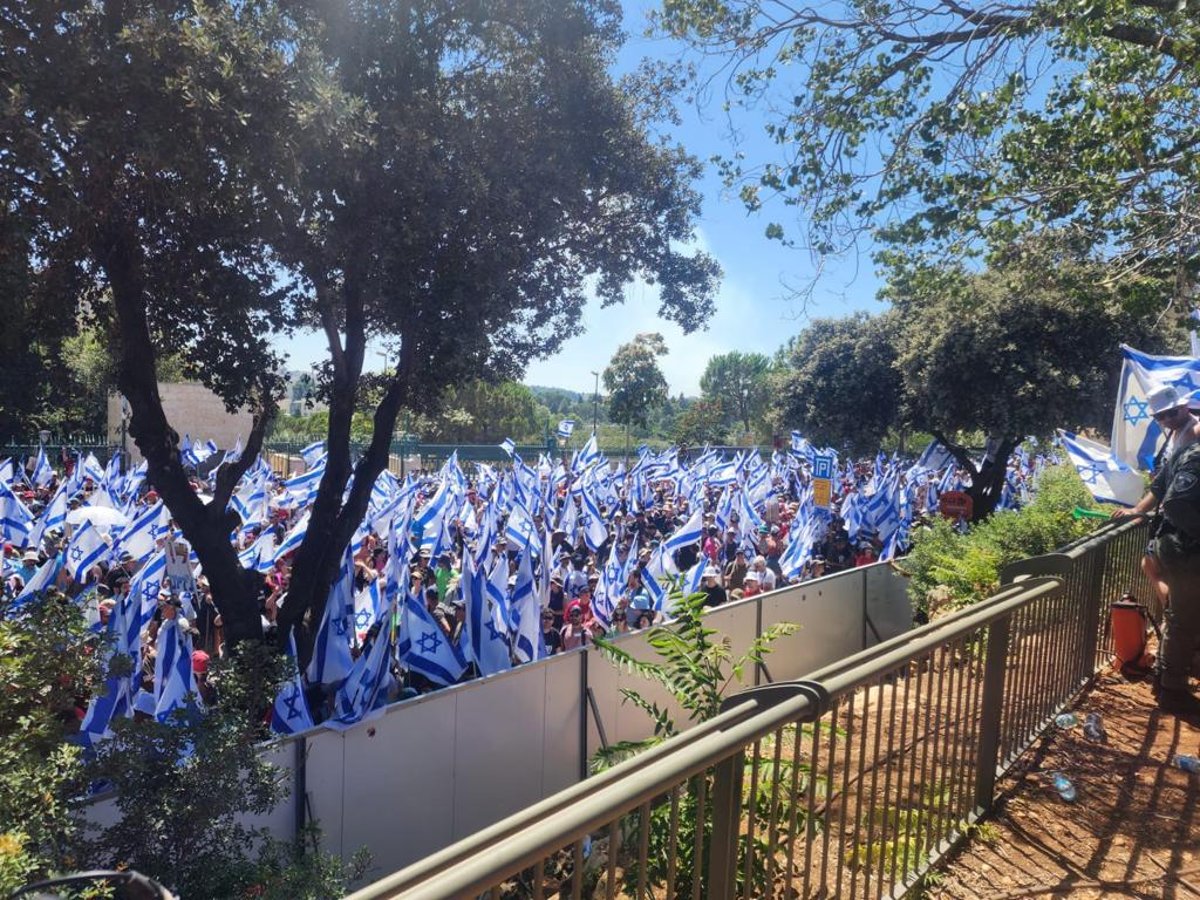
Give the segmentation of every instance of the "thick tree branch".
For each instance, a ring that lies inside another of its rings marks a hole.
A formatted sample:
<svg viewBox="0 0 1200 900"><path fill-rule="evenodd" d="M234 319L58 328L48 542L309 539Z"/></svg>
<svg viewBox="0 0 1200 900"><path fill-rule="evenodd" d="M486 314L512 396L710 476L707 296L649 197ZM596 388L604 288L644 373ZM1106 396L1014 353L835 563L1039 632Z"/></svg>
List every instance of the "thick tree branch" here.
<svg viewBox="0 0 1200 900"><path fill-rule="evenodd" d="M265 386L261 391L250 434L239 460L223 465L218 469L216 482L209 508L224 511L238 482L260 454L266 433L277 414L278 406L275 398Z"/></svg>

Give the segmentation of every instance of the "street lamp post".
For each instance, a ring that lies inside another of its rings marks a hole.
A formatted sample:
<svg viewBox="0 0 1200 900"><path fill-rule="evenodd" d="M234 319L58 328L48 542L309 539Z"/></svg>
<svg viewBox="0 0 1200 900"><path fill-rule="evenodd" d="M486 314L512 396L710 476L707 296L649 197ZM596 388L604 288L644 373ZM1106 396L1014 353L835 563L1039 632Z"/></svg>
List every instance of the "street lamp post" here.
<svg viewBox="0 0 1200 900"><path fill-rule="evenodd" d="M123 394L120 397L121 421L121 432L122 450L120 462L120 473L125 474L127 467L128 450L127 445L128 427L130 416L130 408L127 400Z"/></svg>
<svg viewBox="0 0 1200 900"><path fill-rule="evenodd" d="M593 402L593 434L596 433L598 417L598 385L600 374L597 370L591 372L595 377L595 384Z"/></svg>

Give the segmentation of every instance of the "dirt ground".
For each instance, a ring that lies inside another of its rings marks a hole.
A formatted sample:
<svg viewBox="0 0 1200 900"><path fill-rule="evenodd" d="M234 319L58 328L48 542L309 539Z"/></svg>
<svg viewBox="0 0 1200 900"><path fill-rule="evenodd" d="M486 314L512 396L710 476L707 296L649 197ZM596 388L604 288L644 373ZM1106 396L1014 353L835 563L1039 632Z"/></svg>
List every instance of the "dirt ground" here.
<svg viewBox="0 0 1200 900"><path fill-rule="evenodd" d="M925 897L1000 900L1052 897L1200 898L1200 776L1170 766L1173 754L1200 755L1200 716L1179 718L1157 711L1148 681L1133 683L1106 673L1075 707L1081 718L1092 710L1101 713L1109 737L1106 744L1087 741L1080 728L1049 733L1001 783L1001 801L987 825L928 880ZM1075 802L1065 803L1050 787L1050 773L1061 770L1077 787Z"/></svg>

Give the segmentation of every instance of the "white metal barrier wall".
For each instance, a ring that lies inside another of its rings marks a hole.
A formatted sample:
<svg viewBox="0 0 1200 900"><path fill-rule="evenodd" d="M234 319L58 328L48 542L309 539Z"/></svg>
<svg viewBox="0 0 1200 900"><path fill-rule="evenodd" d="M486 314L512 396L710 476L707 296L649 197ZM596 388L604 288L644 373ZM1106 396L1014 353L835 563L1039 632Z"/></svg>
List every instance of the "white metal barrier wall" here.
<svg viewBox="0 0 1200 900"><path fill-rule="evenodd" d="M610 743L646 737L651 731L644 713L621 701L620 687L636 687L645 696L666 700L647 682L617 671L593 649L564 654L395 705L376 718L343 732L319 728L284 743L294 751L281 754L293 769L301 755L305 761L296 782L306 798L302 815L320 822L324 848L347 857L366 846L374 858L371 877L396 870L580 780L603 735ZM799 632L778 642L761 677L772 681L792 679L908 630L912 617L904 580L885 564L876 564L724 606L709 614L714 628L731 639L735 653L746 648L759 629L784 620L801 625ZM640 657L648 652L643 635L623 637L622 645ZM595 700L599 722L589 709L588 691Z"/></svg>

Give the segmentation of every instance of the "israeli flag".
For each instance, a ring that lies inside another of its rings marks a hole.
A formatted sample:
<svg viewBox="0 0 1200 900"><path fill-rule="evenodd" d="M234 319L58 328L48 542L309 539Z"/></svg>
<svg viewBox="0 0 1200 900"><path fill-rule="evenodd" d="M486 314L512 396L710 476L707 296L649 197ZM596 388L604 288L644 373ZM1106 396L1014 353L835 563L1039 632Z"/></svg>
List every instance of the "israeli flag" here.
<svg viewBox="0 0 1200 900"><path fill-rule="evenodd" d="M202 708L196 690L194 674L192 668L192 645L190 635L178 627L178 619L164 619L158 634L155 673L155 718L160 722L164 722L177 710L191 708Z"/></svg>
<svg viewBox="0 0 1200 900"><path fill-rule="evenodd" d="M24 587L20 594L14 600L14 607L18 606L43 592L53 585L60 569L59 557L53 556L46 561Z"/></svg>
<svg viewBox="0 0 1200 900"><path fill-rule="evenodd" d="M1060 430L1058 434L1070 461L1096 500L1102 502L1134 506L1146 491L1143 476L1117 458L1103 445L1072 433Z"/></svg>
<svg viewBox="0 0 1200 900"><path fill-rule="evenodd" d="M303 682L295 661L295 640L289 635L288 655L291 677L282 685L272 709L271 729L274 733L284 735L294 734L315 727L305 695Z"/></svg>
<svg viewBox="0 0 1200 900"><path fill-rule="evenodd" d="M326 454L326 445L324 440L314 442L303 448L299 452L305 463L306 467L310 469L316 466L318 462L324 458Z"/></svg>
<svg viewBox="0 0 1200 900"><path fill-rule="evenodd" d="M458 647L450 641L426 609L424 603L410 595L406 595L403 619L403 637L401 641L402 659L409 669L423 675L438 684L449 685L457 682L467 667L467 663Z"/></svg>
<svg viewBox="0 0 1200 900"><path fill-rule="evenodd" d="M925 449L916 462L914 468L930 471L938 471L955 461L952 453L937 440L933 440Z"/></svg>
<svg viewBox="0 0 1200 900"><path fill-rule="evenodd" d="M272 569L276 554L275 535L273 531L268 529L263 532L253 543L238 555L239 562L244 568L261 573L267 573Z"/></svg>
<svg viewBox="0 0 1200 900"><path fill-rule="evenodd" d="M584 446L579 452L576 461L579 467L578 472L586 469L595 463L601 461L602 455L599 449L596 435L594 431ZM576 471L574 463L571 470Z"/></svg>
<svg viewBox="0 0 1200 900"><path fill-rule="evenodd" d="M511 669L511 656L505 627L497 627L496 617L489 607L487 584L482 572L475 565L470 554L464 556L462 577L460 582L466 613L464 628L467 650L484 677Z"/></svg>
<svg viewBox="0 0 1200 900"><path fill-rule="evenodd" d="M115 676L110 675L105 678L104 688L102 692L92 697L84 718L80 725L80 736L86 747L94 747L102 741L112 736L111 723L114 719L126 718L132 715L132 685L129 675Z"/></svg>
<svg viewBox="0 0 1200 900"><path fill-rule="evenodd" d="M160 501L152 505L144 508L121 533L114 543L114 553L118 558L121 552L127 551L139 562L143 561L155 552L158 523L165 509L164 504Z"/></svg>
<svg viewBox="0 0 1200 900"><path fill-rule="evenodd" d="M700 541L702 534L702 510L698 506L686 523L675 531L662 546L662 554L663 566L669 574L679 574L673 559L674 552Z"/></svg>
<svg viewBox="0 0 1200 900"><path fill-rule="evenodd" d="M511 458L515 454L516 445L514 441L510 438L505 438L498 446Z"/></svg>
<svg viewBox="0 0 1200 900"><path fill-rule="evenodd" d="M683 590L685 595L697 593L701 591L703 586L703 572L707 566L711 564L708 558L701 555L700 560L684 575L683 582Z"/></svg>
<svg viewBox="0 0 1200 900"><path fill-rule="evenodd" d="M1142 353L1122 344L1123 361L1112 428L1112 454L1131 468L1149 470L1153 467L1153 459L1162 431L1154 421L1149 408L1148 395L1159 386L1174 386L1182 396L1194 395L1200 388L1200 358L1160 356Z"/></svg>
<svg viewBox="0 0 1200 900"><path fill-rule="evenodd" d="M128 615L125 624L127 629L124 639L131 655L136 655L140 649L140 633L153 617L157 606L166 569L166 549L159 551L137 571L131 581L129 596L137 601L137 613Z"/></svg>
<svg viewBox="0 0 1200 900"><path fill-rule="evenodd" d="M386 699L389 685L391 681L392 633L389 625L390 615L385 614L380 620L380 628L373 643L359 657L335 697L334 709L336 721L344 726L360 721Z"/></svg>
<svg viewBox="0 0 1200 900"><path fill-rule="evenodd" d="M598 551L608 537L608 529L604 518L600 511L594 495L589 491L585 490L582 495L583 503L578 524L582 527L585 543L593 553Z"/></svg>
<svg viewBox="0 0 1200 900"><path fill-rule="evenodd" d="M569 439L573 432L576 423L571 419L562 419L558 425L557 430L557 438L564 440Z"/></svg>
<svg viewBox="0 0 1200 900"><path fill-rule="evenodd" d="M85 521L75 532L67 549L65 566L74 581L82 583L87 572L94 566L108 559L110 548L99 532L90 521Z"/></svg>
<svg viewBox="0 0 1200 900"><path fill-rule="evenodd" d="M301 517L286 535L273 555L275 560L281 559L287 554L297 549L303 541L307 531L312 510L306 510Z"/></svg>
<svg viewBox="0 0 1200 900"><path fill-rule="evenodd" d="M338 578L326 600L324 612L315 643L313 655L306 673L309 684L338 685L349 675L353 667L350 647L353 579L354 568L350 560L344 558Z"/></svg>
<svg viewBox="0 0 1200 900"><path fill-rule="evenodd" d="M519 662L527 662L543 657L545 653L540 624L540 606L535 588L530 551L522 553L518 566L517 579L510 605L514 622L513 648Z"/></svg>
<svg viewBox="0 0 1200 900"><path fill-rule="evenodd" d="M17 547L24 547L29 537L34 517L15 494L11 491L7 485L0 483L0 537L7 541L11 541Z"/></svg>
<svg viewBox="0 0 1200 900"><path fill-rule="evenodd" d="M54 473L47 459L44 446L39 444L39 449L35 461L34 467L31 478L32 484L37 487L45 487L54 478Z"/></svg>

